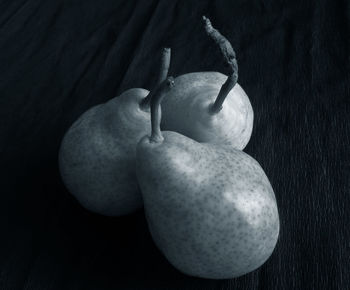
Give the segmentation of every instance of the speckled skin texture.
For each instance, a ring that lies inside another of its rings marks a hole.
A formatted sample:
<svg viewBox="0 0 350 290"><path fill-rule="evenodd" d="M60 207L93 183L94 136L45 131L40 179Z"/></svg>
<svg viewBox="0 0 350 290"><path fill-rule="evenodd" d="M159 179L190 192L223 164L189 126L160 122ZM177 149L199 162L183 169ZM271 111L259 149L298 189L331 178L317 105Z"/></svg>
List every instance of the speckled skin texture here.
<svg viewBox="0 0 350 290"><path fill-rule="evenodd" d="M252 133L253 125L253 110L248 97L238 83L234 87L224 101L223 108L219 113L212 115L208 113L209 106L214 103L222 85L226 81L227 76L218 72L198 72L185 74L175 78L176 85L167 98L165 98L162 104L163 115L162 122L162 129L172 131L178 132L199 142L207 142L219 144L227 144L241 150L246 147Z"/></svg>
<svg viewBox="0 0 350 290"><path fill-rule="evenodd" d="M150 143L148 136L141 139L137 147L137 175L143 196L145 211L150 231L156 244L171 264L184 273L202 278L221 279L236 277L252 271L260 266L268 259L276 245L279 233L279 218L275 195L268 179L258 162L244 152L229 147L221 147L211 144L201 144L176 132L163 132L164 139L163 143Z"/></svg>
<svg viewBox="0 0 350 290"><path fill-rule="evenodd" d="M141 137L149 132L151 127L149 113L139 109L139 102L149 93L145 89L131 89L106 103L94 107L86 112L73 124L64 137L59 151L59 165L62 178L67 188L86 209L103 215L116 216L130 213L142 207L142 200L135 173L135 147Z"/></svg>

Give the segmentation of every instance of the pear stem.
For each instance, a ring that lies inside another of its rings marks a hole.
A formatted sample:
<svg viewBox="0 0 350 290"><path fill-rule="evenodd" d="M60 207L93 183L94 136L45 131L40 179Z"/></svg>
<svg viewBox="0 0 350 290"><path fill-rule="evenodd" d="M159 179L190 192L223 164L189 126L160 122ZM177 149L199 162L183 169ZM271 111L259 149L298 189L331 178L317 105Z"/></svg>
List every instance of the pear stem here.
<svg viewBox="0 0 350 290"><path fill-rule="evenodd" d="M224 84L223 84L215 101L210 107L209 110L210 113L215 114L221 111L224 102L227 96L231 90L236 84L238 79L238 66L235 52L232 47L229 41L216 29L212 26L211 22L208 17L203 16L204 27L209 37L214 40L214 42L218 45L227 65L228 65L229 69L229 75L227 79Z"/></svg>
<svg viewBox="0 0 350 290"><path fill-rule="evenodd" d="M163 48L162 50L161 57L161 61L157 80L155 84L148 95L140 102L140 108L144 110L148 110L150 106L151 100L154 94L158 87L166 78L168 74L170 64L171 54L171 49L169 48Z"/></svg>
<svg viewBox="0 0 350 290"><path fill-rule="evenodd" d="M173 86L174 88L174 79L173 77L169 77L161 83L157 88L153 96L150 101L151 119L151 125L152 129L151 131L150 142L159 143L161 143L164 139L161 132L160 128L161 118L161 107L160 105L165 95L170 91Z"/></svg>

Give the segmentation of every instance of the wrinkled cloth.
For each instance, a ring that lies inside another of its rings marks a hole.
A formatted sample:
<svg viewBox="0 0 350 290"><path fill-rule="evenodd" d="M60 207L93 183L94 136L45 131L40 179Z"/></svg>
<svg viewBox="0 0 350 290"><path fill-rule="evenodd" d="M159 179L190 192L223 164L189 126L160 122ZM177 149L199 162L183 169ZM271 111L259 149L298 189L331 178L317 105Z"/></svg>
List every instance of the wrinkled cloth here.
<svg viewBox="0 0 350 290"><path fill-rule="evenodd" d="M0 289L156 289L292 289L348 289L350 282L349 240L350 136L350 55L350 2L345 0L293 1L247 1L243 0L195 1L184 0L160 1L111 0L41 1L28 0L24 1L0 1L0 157L1 167L0 224ZM142 211L128 217L108 218L89 213L80 206L64 187L58 173L57 156L60 142L65 131L88 108L113 98L128 88L137 87L151 89L157 77L157 58L162 47L172 47L170 74L174 76L195 71L223 71L224 67L220 54L202 30L202 15L209 17L214 25L232 44L236 52L239 69L239 83L250 98L255 114L253 134L245 151L256 159L264 169L275 191L281 220L280 238L272 257L258 270L235 280L213 281L188 277L175 270L163 257L152 242Z"/></svg>

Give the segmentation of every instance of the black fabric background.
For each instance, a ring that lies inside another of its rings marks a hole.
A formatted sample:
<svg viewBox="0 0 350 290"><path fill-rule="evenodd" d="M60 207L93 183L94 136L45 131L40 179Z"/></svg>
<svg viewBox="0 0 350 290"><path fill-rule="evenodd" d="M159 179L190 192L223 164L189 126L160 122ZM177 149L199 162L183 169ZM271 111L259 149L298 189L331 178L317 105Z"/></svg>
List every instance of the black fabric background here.
<svg viewBox="0 0 350 290"><path fill-rule="evenodd" d="M248 1L244 0L192 1L76 0L68 1L0 0L0 155L1 161L0 230L0 289L281 289L349 289L350 285L350 195L349 120L350 2L343 0L293 1ZM191 278L176 271L160 254L151 240L142 211L129 217L111 218L94 215L82 209L61 183L57 166L57 154L61 138L72 122L91 106L106 101L130 87L151 88L156 77L156 60L163 45L172 47L171 74L175 76L192 71L223 70L220 56L202 31L201 15L207 15L216 27L230 40L237 53L239 68L239 82L250 98L255 113L254 130L251 140L245 151L258 160L266 172L275 190L281 218L281 231L278 244L272 256L264 266L254 272L237 279L220 281Z"/></svg>

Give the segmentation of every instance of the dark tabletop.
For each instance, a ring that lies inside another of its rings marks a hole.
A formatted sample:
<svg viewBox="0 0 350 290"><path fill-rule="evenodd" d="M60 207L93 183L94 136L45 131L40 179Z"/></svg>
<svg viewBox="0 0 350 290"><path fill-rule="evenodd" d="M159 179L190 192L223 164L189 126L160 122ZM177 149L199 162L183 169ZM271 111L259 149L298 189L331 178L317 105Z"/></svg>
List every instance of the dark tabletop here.
<svg viewBox="0 0 350 290"><path fill-rule="evenodd" d="M0 157L1 164L0 227L0 289L225 289L350 289L350 158L349 154L350 142L350 2L346 0L290 1L249 1L245 0L191 1L74 0L70 1L1 0L0 5ZM110 218L90 213L82 208L65 188L60 178L57 165L57 153L63 134L82 113L94 105L110 99L131 87L151 88L156 79L155 57L164 45L173 48L170 74L175 76L192 71L223 70L220 56L203 32L201 15L207 15L216 27L229 39L236 51L239 68L239 82L250 98L255 115L253 136L245 151L260 162L271 182L278 202L281 224L280 240L271 258L259 269L238 279L220 281L191 278L175 270L158 251L149 234L143 211L126 217Z"/></svg>

